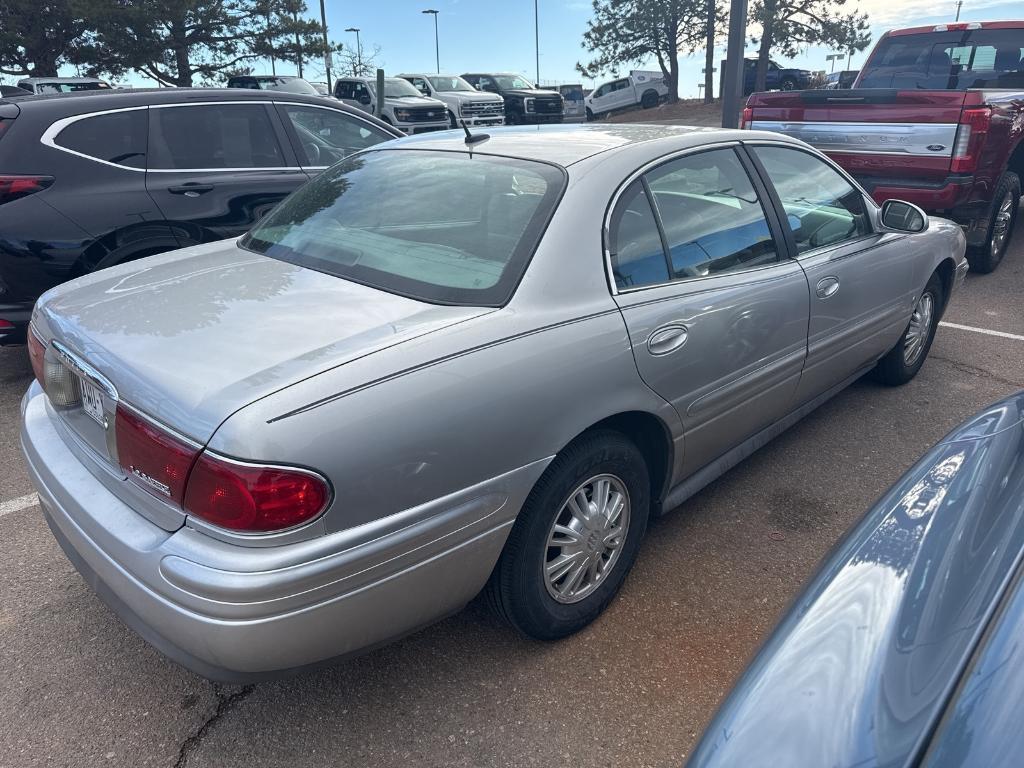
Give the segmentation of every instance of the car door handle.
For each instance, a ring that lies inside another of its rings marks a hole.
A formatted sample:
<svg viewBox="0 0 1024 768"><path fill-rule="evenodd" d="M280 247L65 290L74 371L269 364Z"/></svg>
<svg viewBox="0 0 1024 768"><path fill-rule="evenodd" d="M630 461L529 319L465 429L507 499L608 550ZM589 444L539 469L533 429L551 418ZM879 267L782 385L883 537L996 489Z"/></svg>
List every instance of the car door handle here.
<svg viewBox="0 0 1024 768"><path fill-rule="evenodd" d="M823 278L817 282L816 289L816 295L822 299L826 299L836 294L840 286L839 279L833 276Z"/></svg>
<svg viewBox="0 0 1024 768"><path fill-rule="evenodd" d="M168 191L172 194L184 195L190 197L197 197L202 194L212 191L215 187L211 184L197 183L188 183L181 185L167 187Z"/></svg>
<svg viewBox="0 0 1024 768"><path fill-rule="evenodd" d="M683 346L687 339L688 332L686 326L674 324L662 327L652 332L647 341L647 348L651 354L657 356L669 354Z"/></svg>

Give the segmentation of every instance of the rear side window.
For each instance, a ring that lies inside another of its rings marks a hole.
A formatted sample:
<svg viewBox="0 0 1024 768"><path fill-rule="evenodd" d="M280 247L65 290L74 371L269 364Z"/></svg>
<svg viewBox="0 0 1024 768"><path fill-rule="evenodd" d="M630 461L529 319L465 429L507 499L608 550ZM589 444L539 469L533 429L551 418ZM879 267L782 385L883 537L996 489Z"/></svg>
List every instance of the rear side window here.
<svg viewBox="0 0 1024 768"><path fill-rule="evenodd" d="M147 109L139 109L92 116L77 120L63 129L54 140L56 145L99 160L133 168L145 169L146 165L147 143Z"/></svg>
<svg viewBox="0 0 1024 768"><path fill-rule="evenodd" d="M263 104L178 106L151 109L150 168L184 170L217 169L246 169L282 167L286 165L284 156L268 114Z"/></svg>
<svg viewBox="0 0 1024 768"><path fill-rule="evenodd" d="M661 284L669 281L668 267L658 225L641 181L637 180L630 185L623 194L612 216L610 240L610 256L613 275L619 290Z"/></svg>
<svg viewBox="0 0 1024 768"><path fill-rule="evenodd" d="M871 230L863 195L840 174L823 160L804 151L780 147L754 146L753 150L761 161L781 200L789 226L793 231L798 253L834 245L870 234Z"/></svg>

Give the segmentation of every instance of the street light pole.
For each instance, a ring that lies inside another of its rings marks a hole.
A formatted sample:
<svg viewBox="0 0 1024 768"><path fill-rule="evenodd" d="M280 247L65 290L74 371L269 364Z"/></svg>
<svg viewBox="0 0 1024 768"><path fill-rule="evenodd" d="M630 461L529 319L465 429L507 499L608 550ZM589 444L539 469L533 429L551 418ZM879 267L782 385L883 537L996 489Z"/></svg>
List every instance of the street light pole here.
<svg viewBox="0 0 1024 768"><path fill-rule="evenodd" d="M539 67L539 25L538 0L534 0L535 10L535 47L536 69L536 75L535 86L540 88Z"/></svg>
<svg viewBox="0 0 1024 768"><path fill-rule="evenodd" d="M357 44L356 49L356 76L362 76L361 47L359 33L361 29L358 28L351 27L343 30L347 32L354 32L356 37Z"/></svg>
<svg viewBox="0 0 1024 768"><path fill-rule="evenodd" d="M320 8L324 47L324 61L325 65L328 94L332 93L331 70L332 57L329 46L325 8L325 0L320 0Z"/></svg>
<svg viewBox="0 0 1024 768"><path fill-rule="evenodd" d="M440 73L439 60L438 24L437 16L438 18L439 11L435 9L427 9L422 11L422 13L432 15L434 19L435 33L435 43L436 73Z"/></svg>

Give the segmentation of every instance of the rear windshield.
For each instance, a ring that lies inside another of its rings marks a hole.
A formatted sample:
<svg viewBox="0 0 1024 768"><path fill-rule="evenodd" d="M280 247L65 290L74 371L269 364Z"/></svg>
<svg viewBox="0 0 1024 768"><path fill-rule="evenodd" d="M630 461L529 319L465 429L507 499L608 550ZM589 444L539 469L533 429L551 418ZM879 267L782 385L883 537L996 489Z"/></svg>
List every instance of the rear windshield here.
<svg viewBox="0 0 1024 768"><path fill-rule="evenodd" d="M511 296L565 185L565 172L554 166L530 161L456 152L405 150L374 150L350 157L326 171L288 198L241 241L241 246L278 259L402 295L434 303L501 307Z"/></svg>
<svg viewBox="0 0 1024 768"><path fill-rule="evenodd" d="M1024 29L980 29L894 36L881 39L866 65L858 85L864 88L889 88L951 90L974 88L1024 88Z"/></svg>

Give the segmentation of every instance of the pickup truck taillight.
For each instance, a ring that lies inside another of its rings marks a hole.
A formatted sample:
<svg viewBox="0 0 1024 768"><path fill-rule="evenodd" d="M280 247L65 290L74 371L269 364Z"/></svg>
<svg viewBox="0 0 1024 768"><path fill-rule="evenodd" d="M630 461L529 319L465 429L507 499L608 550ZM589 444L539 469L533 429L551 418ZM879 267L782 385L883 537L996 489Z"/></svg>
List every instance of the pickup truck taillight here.
<svg viewBox="0 0 1024 768"><path fill-rule="evenodd" d="M267 533L295 527L313 519L326 509L331 496L330 486L322 476L310 470L245 462L218 456L176 435L130 408L119 403L116 417L117 459L131 481L153 495L180 507L189 515L222 528L241 533Z"/></svg>
<svg viewBox="0 0 1024 768"><path fill-rule="evenodd" d="M957 132L952 155L951 172L960 173L972 172L976 170L980 155L991 121L991 109L987 107L981 108L968 108L963 110Z"/></svg>
<svg viewBox="0 0 1024 768"><path fill-rule="evenodd" d="M749 129L752 123L753 111L753 107L744 107L739 124L739 129Z"/></svg>

